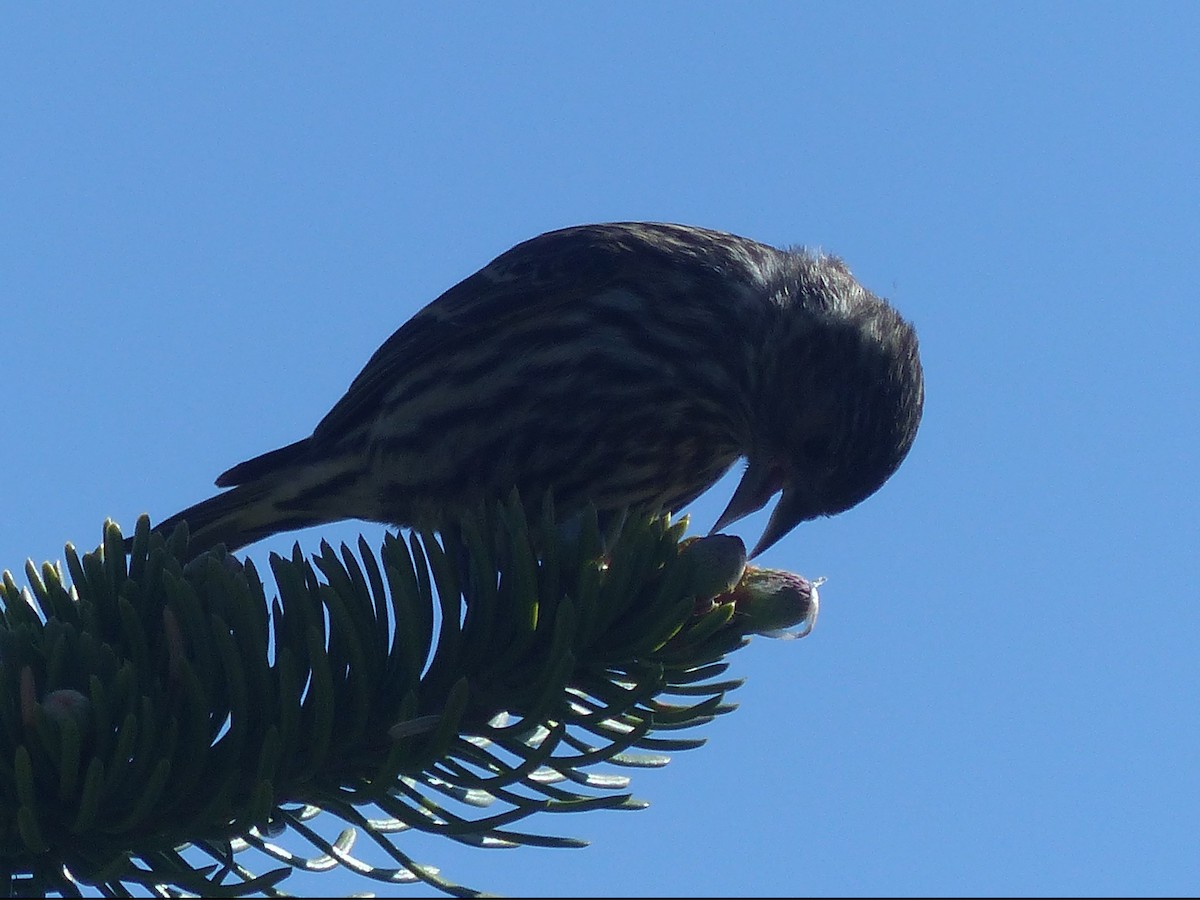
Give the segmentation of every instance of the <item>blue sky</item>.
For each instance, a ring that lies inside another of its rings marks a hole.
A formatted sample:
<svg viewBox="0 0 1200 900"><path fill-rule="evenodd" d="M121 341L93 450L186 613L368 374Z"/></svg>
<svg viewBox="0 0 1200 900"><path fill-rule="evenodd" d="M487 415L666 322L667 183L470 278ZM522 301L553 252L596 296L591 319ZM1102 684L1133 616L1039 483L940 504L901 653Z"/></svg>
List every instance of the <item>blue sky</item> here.
<svg viewBox="0 0 1200 900"><path fill-rule="evenodd" d="M106 515L130 529L141 511L159 518L203 497L228 465L307 434L382 340L429 300L519 240L571 223L632 219L686 222L842 254L863 283L892 300L919 328L928 386L925 419L909 460L879 494L845 515L800 527L763 556L763 563L827 578L817 630L802 642L755 641L732 658L740 709L705 729L709 743L657 771L633 771L633 788L650 809L533 821L537 829L591 839L585 851L481 851L438 842L400 845L456 881L506 894L1194 894L1200 885L1196 458L1200 263L1200 67L1195 60L1196 4L761 4L332 5L5 7L0 13L0 299L5 387L0 568L61 557L65 541L92 549ZM734 487L728 479L692 506L696 527L707 530ZM370 886L330 874L292 889L340 893ZM294 534L254 547L255 558L290 547ZM752 542L766 521L760 515L733 529ZM349 523L320 531L338 541L359 534Z"/></svg>

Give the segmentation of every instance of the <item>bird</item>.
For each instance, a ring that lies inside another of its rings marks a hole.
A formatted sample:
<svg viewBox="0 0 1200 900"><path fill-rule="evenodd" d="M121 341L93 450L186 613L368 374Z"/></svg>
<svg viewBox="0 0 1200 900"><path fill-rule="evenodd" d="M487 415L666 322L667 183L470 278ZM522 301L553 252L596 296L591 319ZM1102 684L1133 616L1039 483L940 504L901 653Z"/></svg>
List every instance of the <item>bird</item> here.
<svg viewBox="0 0 1200 900"><path fill-rule="evenodd" d="M431 531L451 528L487 503L504 499L514 488L537 510L546 491L563 517L593 504L600 515L677 513L744 458L745 471L712 531L721 531L781 495L749 557L760 555L801 522L845 512L878 490L909 454L923 413L924 381L915 329L887 302L862 286L839 257L800 247L780 249L751 239L701 227L655 222L615 222L564 227L519 243L430 302L385 341L309 436L239 463L215 479L222 491L159 522L163 534L186 521L192 552L222 544L232 552L277 533L351 518Z"/></svg>

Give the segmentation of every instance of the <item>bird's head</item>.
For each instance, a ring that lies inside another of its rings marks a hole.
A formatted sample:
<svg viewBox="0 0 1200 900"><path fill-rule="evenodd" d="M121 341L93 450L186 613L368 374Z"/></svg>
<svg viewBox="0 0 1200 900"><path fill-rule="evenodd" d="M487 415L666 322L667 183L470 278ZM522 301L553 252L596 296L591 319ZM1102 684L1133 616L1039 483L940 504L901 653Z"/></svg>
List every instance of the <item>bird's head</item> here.
<svg viewBox="0 0 1200 900"><path fill-rule="evenodd" d="M761 553L803 521L846 511L872 494L897 470L913 443L923 411L923 375L914 330L888 304L861 287L837 259L804 257L810 268L792 287L796 296L784 295L758 360L756 406L744 446L748 466L728 506L713 528L718 530L764 506L778 491L782 493L751 556Z"/></svg>

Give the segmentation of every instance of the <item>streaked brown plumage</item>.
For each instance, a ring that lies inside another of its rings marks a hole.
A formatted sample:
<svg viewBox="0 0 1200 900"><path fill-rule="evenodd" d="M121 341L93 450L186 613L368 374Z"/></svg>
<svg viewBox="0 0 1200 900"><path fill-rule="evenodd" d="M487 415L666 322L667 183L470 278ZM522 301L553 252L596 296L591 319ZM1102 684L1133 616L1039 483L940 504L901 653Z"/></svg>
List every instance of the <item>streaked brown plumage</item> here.
<svg viewBox="0 0 1200 900"><path fill-rule="evenodd" d="M592 501L602 513L624 508L677 510L708 488L739 456L748 459L747 471L716 527L721 529L783 493L754 552L764 550L801 521L846 510L877 490L907 455L920 421L924 381L914 331L886 302L862 288L837 258L774 248L729 234L679 225L619 223L569 228L541 235L508 251L425 307L384 343L310 437L236 465L216 479L226 490L161 522L161 530L187 519L196 548L223 542L233 550L280 531L348 518L435 529L448 526L484 501L506 496L514 485L532 502L550 489L563 516Z"/></svg>

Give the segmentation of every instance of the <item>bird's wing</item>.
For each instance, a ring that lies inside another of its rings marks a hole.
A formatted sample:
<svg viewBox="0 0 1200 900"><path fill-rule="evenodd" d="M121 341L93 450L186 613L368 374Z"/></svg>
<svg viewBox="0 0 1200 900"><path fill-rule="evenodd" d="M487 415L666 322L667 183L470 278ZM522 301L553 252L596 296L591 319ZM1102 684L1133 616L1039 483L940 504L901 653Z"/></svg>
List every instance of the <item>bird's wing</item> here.
<svg viewBox="0 0 1200 900"><path fill-rule="evenodd" d="M547 233L517 245L441 295L401 327L377 350L340 400L316 427L312 439L315 445L332 444L374 416L392 387L423 367L433 371L433 361L491 333L502 333L525 322L554 318L554 311L597 295L607 287L667 257L668 247L655 239L666 236L653 225L623 224L578 226ZM672 244L683 235L672 235Z"/></svg>

